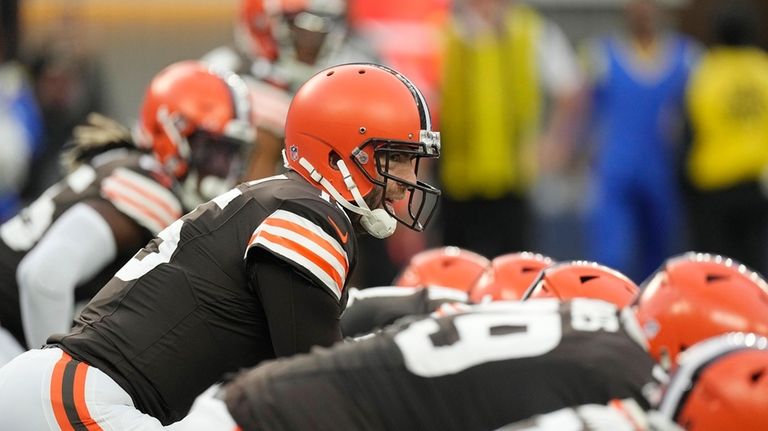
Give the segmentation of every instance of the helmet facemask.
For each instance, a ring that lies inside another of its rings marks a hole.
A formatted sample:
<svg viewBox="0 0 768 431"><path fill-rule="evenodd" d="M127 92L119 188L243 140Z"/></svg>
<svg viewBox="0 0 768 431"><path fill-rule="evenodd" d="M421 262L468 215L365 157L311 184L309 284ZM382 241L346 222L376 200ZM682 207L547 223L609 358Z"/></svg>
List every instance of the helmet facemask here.
<svg viewBox="0 0 768 431"><path fill-rule="evenodd" d="M186 207L192 208L225 192L235 186L242 176L247 158L255 139L255 130L248 123L238 119L231 119L224 129L224 134L218 133L201 128L197 128L188 133L184 131L188 123L180 113L169 114L167 108L163 106L158 111L158 122L179 153L176 156L166 161L166 169L176 173L184 172L180 179L182 183L182 199Z"/></svg>
<svg viewBox="0 0 768 431"><path fill-rule="evenodd" d="M353 160L360 170L365 174L369 181L382 189L383 193L383 207L389 215L411 229L417 231L422 231L429 222L434 212L440 195L440 190L418 179L420 162L422 158L439 158L439 133L435 132L422 131L422 142L413 142L373 139L366 142L358 149L353 152ZM398 162L404 157L412 160L416 182L394 175L389 163ZM403 208L387 200L386 191L390 181L397 184L405 189L407 196L407 205ZM372 176L369 170L362 167L368 157L365 150L369 145L372 149L377 177Z"/></svg>
<svg viewBox="0 0 768 431"><path fill-rule="evenodd" d="M232 137L224 136L202 130L196 130L188 139L191 152L190 163L190 175L196 177L196 188L201 198L206 201L215 197L231 189L242 176L248 151L253 146L244 140Z"/></svg>

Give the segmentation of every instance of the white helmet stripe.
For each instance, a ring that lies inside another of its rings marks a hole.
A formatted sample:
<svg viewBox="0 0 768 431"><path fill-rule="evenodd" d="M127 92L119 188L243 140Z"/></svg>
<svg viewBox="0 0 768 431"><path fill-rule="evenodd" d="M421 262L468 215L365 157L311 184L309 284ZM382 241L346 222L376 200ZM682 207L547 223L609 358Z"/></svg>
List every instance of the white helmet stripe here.
<svg viewBox="0 0 768 431"><path fill-rule="evenodd" d="M728 354L738 351L750 349L761 350L768 350L768 339L755 334L734 332L725 334L702 341L681 354L679 358L679 367L671 379L664 396L657 410L666 418L674 421L691 389L702 369L710 365L718 359Z"/></svg>

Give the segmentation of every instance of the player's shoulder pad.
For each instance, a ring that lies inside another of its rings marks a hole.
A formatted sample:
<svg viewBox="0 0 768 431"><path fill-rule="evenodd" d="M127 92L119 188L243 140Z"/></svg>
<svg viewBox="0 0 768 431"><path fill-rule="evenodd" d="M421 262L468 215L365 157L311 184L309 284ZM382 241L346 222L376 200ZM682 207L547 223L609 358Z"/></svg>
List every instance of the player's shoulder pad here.
<svg viewBox="0 0 768 431"><path fill-rule="evenodd" d="M325 203L313 204L304 200L284 201L282 206L265 218L252 235L247 248L258 247L266 250L294 266L307 275L316 280L340 301L353 258L354 236L351 223L342 212Z"/></svg>
<svg viewBox="0 0 768 431"><path fill-rule="evenodd" d="M101 182L101 195L110 202L119 210L155 235L182 215L182 204L176 195L170 191L164 177L153 174L154 170L144 169L137 167L121 166L113 169Z"/></svg>

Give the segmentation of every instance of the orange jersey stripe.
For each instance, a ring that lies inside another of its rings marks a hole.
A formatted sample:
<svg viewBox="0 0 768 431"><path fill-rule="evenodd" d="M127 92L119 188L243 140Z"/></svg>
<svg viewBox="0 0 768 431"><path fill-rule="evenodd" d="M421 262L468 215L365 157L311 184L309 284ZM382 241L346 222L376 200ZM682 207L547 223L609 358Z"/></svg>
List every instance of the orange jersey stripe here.
<svg viewBox="0 0 768 431"><path fill-rule="evenodd" d="M169 222L161 218L145 206L129 197L116 191L105 188L103 190L107 197L124 203L131 206L143 215L156 223L161 229L167 226Z"/></svg>
<svg viewBox="0 0 768 431"><path fill-rule="evenodd" d="M82 362L77 364L74 378L73 393L75 406L79 419L88 431L103 431L101 427L92 419L88 410L85 400L85 381L88 365Z"/></svg>
<svg viewBox="0 0 768 431"><path fill-rule="evenodd" d="M285 220L279 219L267 218L264 222L264 224L291 230L303 236L317 244L337 258L344 268L345 272L348 272L348 263L346 258L334 247L325 239L313 232L297 224ZM262 232L263 235L266 232Z"/></svg>
<svg viewBox="0 0 768 431"><path fill-rule="evenodd" d="M56 421L62 431L74 431L74 429L70 423L65 410L63 398L63 378L66 365L70 362L71 358L67 353L63 353L61 358L54 367L51 379L50 392L50 397L53 410Z"/></svg>
<svg viewBox="0 0 768 431"><path fill-rule="evenodd" d="M288 239L271 234L267 232L262 231L256 236L261 236L267 240L293 250L312 262L320 268L337 283L340 289L344 287L344 282L336 271L326 260L319 257L312 251L300 244Z"/></svg>
<svg viewBox="0 0 768 431"><path fill-rule="evenodd" d="M176 209L170 206L168 202L156 196L149 190L138 186L134 183L118 175L112 175L110 178L142 195L142 196L156 204L164 210L174 219L179 218L180 212Z"/></svg>

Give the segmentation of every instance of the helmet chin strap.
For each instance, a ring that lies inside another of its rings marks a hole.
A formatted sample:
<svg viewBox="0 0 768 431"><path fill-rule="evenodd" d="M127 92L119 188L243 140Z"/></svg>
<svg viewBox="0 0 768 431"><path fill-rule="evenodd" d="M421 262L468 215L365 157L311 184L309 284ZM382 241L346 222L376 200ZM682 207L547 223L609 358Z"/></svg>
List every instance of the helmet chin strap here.
<svg viewBox="0 0 768 431"><path fill-rule="evenodd" d="M397 220L391 216L382 208L370 209L364 200L350 173L343 160L339 160L337 164L343 176L345 185L352 195L357 205L357 206L348 201L334 188L332 184L317 171L314 168L310 162L302 157L299 161L300 165L308 171L312 179L323 186L334 199L344 208L361 216L361 224L366 231L373 236L379 239L383 239L390 236L394 233L397 226Z"/></svg>

